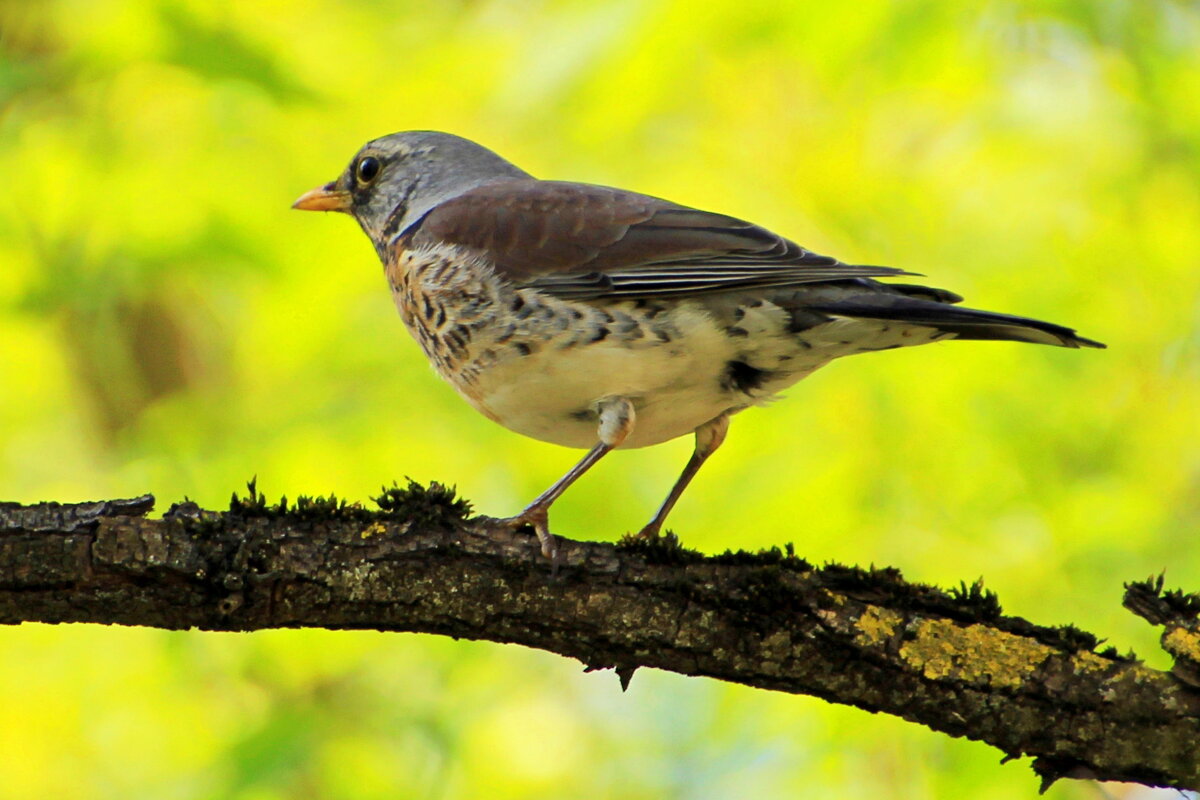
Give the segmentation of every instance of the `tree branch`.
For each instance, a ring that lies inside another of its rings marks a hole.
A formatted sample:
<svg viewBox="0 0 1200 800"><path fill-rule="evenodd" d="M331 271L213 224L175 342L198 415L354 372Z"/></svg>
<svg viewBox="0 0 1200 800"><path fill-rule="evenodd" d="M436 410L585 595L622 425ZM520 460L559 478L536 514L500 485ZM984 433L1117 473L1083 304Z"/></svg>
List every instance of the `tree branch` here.
<svg viewBox="0 0 1200 800"><path fill-rule="evenodd" d="M534 537L483 518L468 519L469 506L438 485L385 491L377 513L329 497L269 505L253 490L219 514L186 502L173 506L162 519L147 519L153 497L84 504L0 505L0 622L88 622L231 631L300 626L422 632L527 645L578 659L590 669L614 668L626 685L636 668L645 666L815 697L902 717L945 733L990 743L1011 758L1032 755L1044 788L1062 776L1200 789L1200 601L1151 581L1128 585L1126 605L1165 629L1163 644L1177 660L1172 674L1156 671L1111 650L1097 652L1097 638L1074 628L1046 628L1002 614L995 596L977 585L949 592L904 581L896 569L864 570L835 565L817 569L789 552L731 553L707 558L679 547L672 537L611 545L562 540L561 564L553 577Z"/></svg>

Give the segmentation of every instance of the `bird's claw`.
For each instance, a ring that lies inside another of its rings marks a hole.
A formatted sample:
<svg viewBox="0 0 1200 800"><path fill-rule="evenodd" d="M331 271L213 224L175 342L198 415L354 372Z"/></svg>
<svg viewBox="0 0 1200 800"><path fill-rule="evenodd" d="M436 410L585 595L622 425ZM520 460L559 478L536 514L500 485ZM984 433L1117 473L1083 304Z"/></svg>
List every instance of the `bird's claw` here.
<svg viewBox="0 0 1200 800"><path fill-rule="evenodd" d="M548 524L548 512L546 508L532 507L515 516L497 520L498 523L513 530L528 526L533 528L541 545L542 555L551 561L555 572L560 563L561 549L557 538L550 532Z"/></svg>
<svg viewBox="0 0 1200 800"><path fill-rule="evenodd" d="M652 523L645 526L636 533L636 538L643 540L656 540L661 534L661 524L654 524Z"/></svg>

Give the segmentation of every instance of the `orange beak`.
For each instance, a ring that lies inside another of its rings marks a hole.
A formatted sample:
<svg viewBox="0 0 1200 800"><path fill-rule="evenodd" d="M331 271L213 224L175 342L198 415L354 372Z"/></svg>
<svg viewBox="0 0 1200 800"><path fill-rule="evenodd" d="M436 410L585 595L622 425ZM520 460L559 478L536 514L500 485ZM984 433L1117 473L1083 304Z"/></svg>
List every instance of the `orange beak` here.
<svg viewBox="0 0 1200 800"><path fill-rule="evenodd" d="M302 194L293 204L291 208L300 210L349 212L352 201L349 192L335 189L335 183L331 182Z"/></svg>

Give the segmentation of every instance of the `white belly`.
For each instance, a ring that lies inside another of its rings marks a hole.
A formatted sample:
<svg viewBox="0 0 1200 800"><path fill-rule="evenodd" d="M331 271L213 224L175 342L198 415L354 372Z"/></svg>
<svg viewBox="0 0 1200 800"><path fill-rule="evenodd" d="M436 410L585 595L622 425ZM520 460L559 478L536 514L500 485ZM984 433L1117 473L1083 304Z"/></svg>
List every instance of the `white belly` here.
<svg viewBox="0 0 1200 800"><path fill-rule="evenodd" d="M464 395L483 412L514 431L544 441L580 448L592 447L597 439L596 403L605 397L624 397L632 400L637 414L632 432L621 446L628 449L649 446L691 433L699 426L731 408L746 405L746 401L721 388L721 377L735 348L704 313L694 310L672 316L681 336L669 342L653 341L623 342L608 340L561 349L552 341L528 355L503 360L480 374L477 383L478 400Z"/></svg>

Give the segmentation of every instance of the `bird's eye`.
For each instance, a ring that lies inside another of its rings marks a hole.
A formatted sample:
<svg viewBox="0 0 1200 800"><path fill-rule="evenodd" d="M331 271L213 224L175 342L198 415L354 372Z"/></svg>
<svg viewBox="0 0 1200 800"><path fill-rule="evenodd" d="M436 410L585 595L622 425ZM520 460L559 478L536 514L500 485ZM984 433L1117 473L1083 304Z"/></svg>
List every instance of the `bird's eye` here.
<svg viewBox="0 0 1200 800"><path fill-rule="evenodd" d="M368 156L359 161L356 168L356 175L359 182L363 184L369 183L375 179L380 171L381 167L380 161L374 157Z"/></svg>

